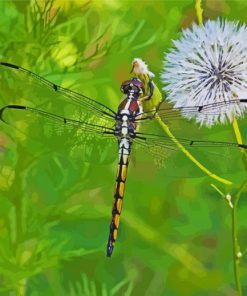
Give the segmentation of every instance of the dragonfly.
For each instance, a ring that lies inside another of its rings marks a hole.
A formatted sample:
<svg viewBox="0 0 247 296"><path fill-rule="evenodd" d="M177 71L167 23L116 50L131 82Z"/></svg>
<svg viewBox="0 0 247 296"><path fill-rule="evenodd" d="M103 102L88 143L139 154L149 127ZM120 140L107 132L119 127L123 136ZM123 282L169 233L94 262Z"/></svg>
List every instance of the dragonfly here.
<svg viewBox="0 0 247 296"><path fill-rule="evenodd" d="M10 104L3 106L0 110L0 122L14 125L13 119L6 119L6 113L14 114L18 113L21 117L28 114L28 118L52 122L58 126L65 126L89 135L92 140L97 137L106 137L112 139L117 143L118 149L118 160L111 220L106 250L107 257L111 257L117 239L118 233L128 169L132 147L137 146L147 149L154 156L160 156L162 149L175 151L179 149L171 138L166 136L154 133L142 132L139 127L145 127L145 123L153 122L158 115L163 120L169 119L170 120L179 118L179 113L185 112L194 116L198 114L206 116L219 113L221 108L228 105L243 104L247 103L246 99L219 102L205 105L180 108L164 108L161 103L154 110L144 111L141 104L141 98L144 92L144 84L137 76L123 82L120 89L125 97L120 103L116 111L113 110L104 104L85 95L76 92L58 85L22 67L6 62L0 62L0 67L21 73L35 84L36 83L63 97L67 104L72 104L81 110L80 116L68 117L45 110L47 106L38 108L26 105ZM208 148L247 149L247 145L230 142L210 141L182 138L176 138L186 149L202 148L208 151ZM92 122L88 114L92 114L96 122Z"/></svg>

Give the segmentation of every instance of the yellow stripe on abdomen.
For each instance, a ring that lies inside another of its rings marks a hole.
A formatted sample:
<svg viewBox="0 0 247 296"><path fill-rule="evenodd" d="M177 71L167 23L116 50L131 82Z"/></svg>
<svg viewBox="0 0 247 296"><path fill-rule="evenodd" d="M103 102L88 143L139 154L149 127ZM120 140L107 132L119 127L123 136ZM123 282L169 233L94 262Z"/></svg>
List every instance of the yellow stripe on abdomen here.
<svg viewBox="0 0 247 296"><path fill-rule="evenodd" d="M124 182L126 180L127 174L127 165L122 165L121 168L121 178ZM118 166L119 168L119 165Z"/></svg>
<svg viewBox="0 0 247 296"><path fill-rule="evenodd" d="M108 242L107 247L107 256L110 257L113 251L113 250L117 237L119 225L121 212L122 208L122 203L124 194L126 177L127 177L128 163L129 155L124 154L126 155L120 155L117 172L116 185L114 195L114 200L112 210L112 218L110 226L110 230ZM127 155L127 160L126 158Z"/></svg>

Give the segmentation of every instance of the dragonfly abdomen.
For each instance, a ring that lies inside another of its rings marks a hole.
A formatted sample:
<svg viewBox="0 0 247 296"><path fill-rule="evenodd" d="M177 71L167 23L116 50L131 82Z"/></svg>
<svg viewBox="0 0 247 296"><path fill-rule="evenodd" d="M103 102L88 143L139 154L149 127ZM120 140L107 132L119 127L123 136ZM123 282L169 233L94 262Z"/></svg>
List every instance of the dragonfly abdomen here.
<svg viewBox="0 0 247 296"><path fill-rule="evenodd" d="M107 256L110 257L113 251L118 232L120 218L123 198L128 167L130 152L130 141L126 138L122 138L119 142L119 159L117 173L116 181L116 185L114 193L114 200L112 210L112 218L110 226L110 230L107 247Z"/></svg>

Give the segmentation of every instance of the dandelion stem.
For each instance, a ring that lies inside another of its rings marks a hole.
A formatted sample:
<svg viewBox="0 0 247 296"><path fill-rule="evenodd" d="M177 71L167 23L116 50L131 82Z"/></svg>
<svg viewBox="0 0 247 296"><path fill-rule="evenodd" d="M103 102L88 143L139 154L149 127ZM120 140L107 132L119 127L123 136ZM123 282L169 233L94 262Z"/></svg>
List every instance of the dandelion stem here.
<svg viewBox="0 0 247 296"><path fill-rule="evenodd" d="M233 263L236 288L238 292L239 296L242 296L242 292L240 278L240 272L239 267L242 254L240 250L240 247L238 241L238 234L237 213L237 208L239 199L242 192L247 183L247 179L242 185L236 195L234 201L232 211L232 233L233 255ZM236 140L238 144L242 144L243 142L242 137L237 120L234 117L232 124L236 139ZM243 156L242 159L245 168L247 168L247 163L245 151L242 148L241 150Z"/></svg>
<svg viewBox="0 0 247 296"><path fill-rule="evenodd" d="M232 234L233 254L233 264L235 280L236 287L239 296L242 296L242 291L240 279L240 271L239 267L242 254L240 248L238 241L238 233L237 214L237 208L240 197L242 192L246 186L247 184L247 180L245 180L236 194L234 199L232 211Z"/></svg>
<svg viewBox="0 0 247 296"><path fill-rule="evenodd" d="M243 144L241 133L239 128L238 123L236 119L237 118L234 118L232 123L234 132L235 134L236 139L238 144Z"/></svg>
<svg viewBox="0 0 247 296"><path fill-rule="evenodd" d="M203 10L201 6L201 0L196 0L195 2L196 16L197 14L198 23L200 26L203 25L203 20L202 16Z"/></svg>
<svg viewBox="0 0 247 296"><path fill-rule="evenodd" d="M233 252L233 264L235 280L236 288L238 292L239 296L242 296L242 292L240 280L240 274L239 267L240 259L238 255L239 253L240 255L240 248L238 243L238 239L237 232L238 234L237 227L237 207L234 202L234 205L232 209L232 234Z"/></svg>
<svg viewBox="0 0 247 296"><path fill-rule="evenodd" d="M243 144L242 136L240 131L238 123L236 119L237 118L234 118L232 124L233 128L237 143L239 144ZM246 151L243 149L241 149L242 157L242 161L246 171L247 171L247 158Z"/></svg>
<svg viewBox="0 0 247 296"><path fill-rule="evenodd" d="M231 185L232 183L232 182L226 179L220 177L213 173L203 165L186 149L175 137L172 133L169 128L161 119L158 115L156 115L156 119L161 127L165 132L171 139L179 148L195 165L207 175L216 180L222 183L227 185Z"/></svg>

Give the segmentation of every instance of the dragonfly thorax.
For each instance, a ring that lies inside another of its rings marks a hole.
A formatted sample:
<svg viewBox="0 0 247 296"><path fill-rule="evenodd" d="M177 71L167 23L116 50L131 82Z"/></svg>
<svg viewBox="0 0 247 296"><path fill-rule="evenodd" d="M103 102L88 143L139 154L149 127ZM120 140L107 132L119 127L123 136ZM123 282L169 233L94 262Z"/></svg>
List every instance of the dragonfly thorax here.
<svg viewBox="0 0 247 296"><path fill-rule="evenodd" d="M125 114L123 114L122 119L123 122L127 122L128 120L128 116Z"/></svg>
<svg viewBox="0 0 247 296"><path fill-rule="evenodd" d="M116 117L115 135L120 138L128 138L130 139L135 137L135 124L134 122L135 116L132 115L127 112L123 112L125 111L123 110L119 112L118 113Z"/></svg>

